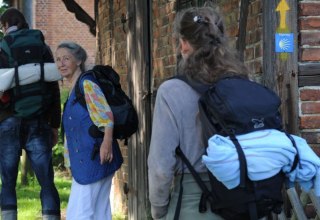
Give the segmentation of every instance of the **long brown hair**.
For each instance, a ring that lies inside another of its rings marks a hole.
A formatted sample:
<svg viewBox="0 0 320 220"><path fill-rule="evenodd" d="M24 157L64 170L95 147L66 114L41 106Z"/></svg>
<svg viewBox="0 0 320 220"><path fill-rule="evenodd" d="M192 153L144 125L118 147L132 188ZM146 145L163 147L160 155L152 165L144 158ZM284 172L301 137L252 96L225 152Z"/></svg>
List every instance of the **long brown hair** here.
<svg viewBox="0 0 320 220"><path fill-rule="evenodd" d="M195 51L185 60L179 57L181 54L179 44L177 50L178 60L177 69L179 74L185 74L189 79L198 81L202 83L211 83L215 81L219 78L226 75L241 75L247 78L248 71L244 64L237 56L237 52L231 49L228 44L228 39L225 32L225 26L221 16L211 7L206 7L190 8L178 13L175 20L174 31L175 36L184 40L187 40Z"/></svg>

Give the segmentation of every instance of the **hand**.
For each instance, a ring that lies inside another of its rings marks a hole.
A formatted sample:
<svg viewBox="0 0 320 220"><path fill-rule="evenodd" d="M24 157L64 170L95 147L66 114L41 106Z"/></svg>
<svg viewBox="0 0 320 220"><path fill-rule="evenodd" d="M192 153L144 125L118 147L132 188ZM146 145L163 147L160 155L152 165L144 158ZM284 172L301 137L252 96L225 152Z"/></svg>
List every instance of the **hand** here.
<svg viewBox="0 0 320 220"><path fill-rule="evenodd" d="M100 148L100 163L103 164L107 162L111 162L113 158L112 144L113 128L106 127L105 129L103 141Z"/></svg>
<svg viewBox="0 0 320 220"><path fill-rule="evenodd" d="M103 164L107 162L111 162L113 158L112 147L112 139L105 139L105 137L101 145L100 150L100 163Z"/></svg>
<svg viewBox="0 0 320 220"><path fill-rule="evenodd" d="M51 147L54 147L58 142L58 129L56 128L52 128L52 142L53 146Z"/></svg>

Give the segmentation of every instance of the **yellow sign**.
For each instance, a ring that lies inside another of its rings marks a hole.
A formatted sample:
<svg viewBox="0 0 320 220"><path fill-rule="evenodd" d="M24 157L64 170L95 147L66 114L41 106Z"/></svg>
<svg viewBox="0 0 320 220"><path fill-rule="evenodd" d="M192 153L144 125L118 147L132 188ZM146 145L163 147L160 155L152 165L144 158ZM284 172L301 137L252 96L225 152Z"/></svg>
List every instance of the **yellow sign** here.
<svg viewBox="0 0 320 220"><path fill-rule="evenodd" d="M280 28L282 29L286 29L286 14L289 9L290 9L288 4L287 4L286 0L281 0L278 5L276 9L280 14Z"/></svg>

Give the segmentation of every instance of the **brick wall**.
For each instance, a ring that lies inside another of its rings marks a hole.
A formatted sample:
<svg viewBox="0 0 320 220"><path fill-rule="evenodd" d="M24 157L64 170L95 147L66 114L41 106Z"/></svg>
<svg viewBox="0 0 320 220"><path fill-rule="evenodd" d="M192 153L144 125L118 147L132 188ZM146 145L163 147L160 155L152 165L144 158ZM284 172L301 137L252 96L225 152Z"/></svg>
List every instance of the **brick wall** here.
<svg viewBox="0 0 320 220"><path fill-rule="evenodd" d="M249 71L251 77L258 81L260 79L262 72L262 51L263 53L262 44L262 4L261 0L251 0L249 7L247 23L246 32L246 47L244 53L244 59ZM240 6L240 0L222 0L218 1L219 12L223 15L227 30L227 34L230 39L230 43L233 48L237 47L236 46L236 42L239 31L239 26Z"/></svg>
<svg viewBox="0 0 320 220"><path fill-rule="evenodd" d="M262 68L262 60L263 62L262 55L263 50L262 47L263 42L262 39L262 4L261 0L255 0L251 2L249 8L249 12L247 24L246 45L245 56L245 60L250 72L254 78L258 81L263 71Z"/></svg>
<svg viewBox="0 0 320 220"><path fill-rule="evenodd" d="M51 48L53 52L56 50L57 45L61 42L65 40L69 40L74 41L81 45L87 52L88 56L87 65L88 67L92 66L95 62L96 44L95 36L91 34L87 25L79 21L75 17L75 15L67 10L64 4L61 0L36 0L34 4L34 28L39 29L43 32L47 43ZM94 0L77 0L76 2L94 19Z"/></svg>
<svg viewBox="0 0 320 220"><path fill-rule="evenodd" d="M175 2L173 1L153 1L153 6L152 10L153 14L152 21L152 31L153 29L152 38L152 59L153 65L152 69L153 75L153 85L154 89L158 88L161 82L166 78L173 75L175 70L176 57L174 52L176 43L172 37L173 23L175 16L175 10L174 12Z"/></svg>
<svg viewBox="0 0 320 220"><path fill-rule="evenodd" d="M175 1L153 1L153 13L152 22L153 34L152 51L153 67L154 89L158 88L159 84L166 78L174 74L174 70L176 61L175 52L175 42L172 38L172 26L175 15ZM259 80L262 73L262 15L261 11L262 6L261 0L252 0L249 9L246 39L246 48L244 53L245 61L253 78ZM230 39L230 44L234 49L239 30L238 25L240 0L220 0L218 3L218 9L223 16L227 29L227 34Z"/></svg>
<svg viewBox="0 0 320 220"><path fill-rule="evenodd" d="M302 64L320 62L320 48L319 50L320 42L320 2L316 1L305 1L299 1L299 21L298 26L300 30L299 45L299 62ZM301 134L320 156L320 149L319 151L320 141L320 134L319 130L320 126L320 86L309 86L307 87L299 87L300 96L299 103L300 110L299 114L300 118L300 126Z"/></svg>
<svg viewBox="0 0 320 220"><path fill-rule="evenodd" d="M99 49L97 55L97 62L99 63L112 65L115 70L120 74L122 88L127 92L127 59L126 55L127 51L127 44L126 39L127 35L123 30L127 31L127 23L123 26L121 19L122 14L126 14L126 0L119 0L117 1L99 1L99 17L97 23L97 32L98 30L97 40L99 45ZM128 150L127 146L124 146L123 142L119 142L124 161L122 167L116 172L113 187L113 192L111 196L112 206L113 212L118 213L127 213L127 198L123 191L124 184L128 182Z"/></svg>

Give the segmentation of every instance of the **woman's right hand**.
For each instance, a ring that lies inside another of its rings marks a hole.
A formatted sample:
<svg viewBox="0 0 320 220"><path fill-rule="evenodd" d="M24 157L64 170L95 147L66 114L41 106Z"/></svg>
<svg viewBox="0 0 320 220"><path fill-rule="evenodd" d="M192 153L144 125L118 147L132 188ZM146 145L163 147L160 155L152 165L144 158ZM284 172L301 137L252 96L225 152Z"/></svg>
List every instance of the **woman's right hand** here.
<svg viewBox="0 0 320 220"><path fill-rule="evenodd" d="M112 136L113 132L113 128L106 127L105 130L103 141L100 148L100 163L103 164L107 162L109 163L111 162L113 158L112 143L113 141Z"/></svg>

